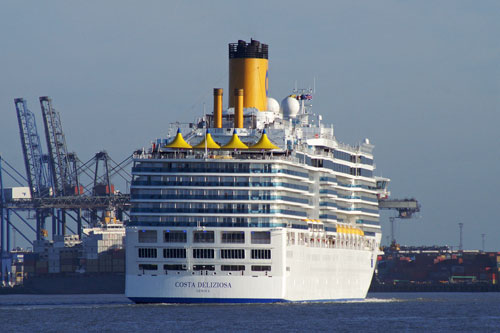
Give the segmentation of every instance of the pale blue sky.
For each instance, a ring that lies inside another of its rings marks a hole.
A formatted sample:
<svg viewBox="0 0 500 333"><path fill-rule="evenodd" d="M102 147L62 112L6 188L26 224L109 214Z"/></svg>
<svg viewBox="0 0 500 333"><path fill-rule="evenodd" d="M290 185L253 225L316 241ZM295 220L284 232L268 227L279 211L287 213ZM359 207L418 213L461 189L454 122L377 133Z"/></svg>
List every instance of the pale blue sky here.
<svg viewBox="0 0 500 333"><path fill-rule="evenodd" d="M316 77L315 112L322 114L326 122L334 123L337 139L354 145L367 137L375 144L376 174L392 178L391 189L394 197L417 197L422 205L421 218L402 223L398 229L398 239L405 244L458 244L458 222L464 222L464 244L466 248L481 248L481 233L486 233L487 250L500 250L500 220L497 211L500 206L500 147L500 37L500 1L260 1L1 1L0 9L0 154L23 171L23 165L13 98L25 97L38 118L38 126L42 130L38 96L49 95L60 112L69 149L86 162L97 150L106 149L115 160L121 160L135 149L148 145L152 139L164 136L169 121L189 121L202 114L203 102L211 109L213 87L227 88L227 43L255 38L270 46L270 95L280 100L290 92L296 80L300 86L310 86ZM387 214L382 224L388 234Z"/></svg>

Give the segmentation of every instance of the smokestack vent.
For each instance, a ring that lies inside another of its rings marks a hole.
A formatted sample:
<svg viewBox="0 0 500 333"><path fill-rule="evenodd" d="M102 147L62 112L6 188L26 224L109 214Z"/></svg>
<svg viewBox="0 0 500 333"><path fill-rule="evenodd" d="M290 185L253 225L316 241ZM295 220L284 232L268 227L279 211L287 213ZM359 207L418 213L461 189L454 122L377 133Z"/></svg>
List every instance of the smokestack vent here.
<svg viewBox="0 0 500 333"><path fill-rule="evenodd" d="M250 43L246 43L244 40L239 40L238 43L229 43L229 59L240 58L253 58L268 59L268 44L262 44L258 41L252 39Z"/></svg>

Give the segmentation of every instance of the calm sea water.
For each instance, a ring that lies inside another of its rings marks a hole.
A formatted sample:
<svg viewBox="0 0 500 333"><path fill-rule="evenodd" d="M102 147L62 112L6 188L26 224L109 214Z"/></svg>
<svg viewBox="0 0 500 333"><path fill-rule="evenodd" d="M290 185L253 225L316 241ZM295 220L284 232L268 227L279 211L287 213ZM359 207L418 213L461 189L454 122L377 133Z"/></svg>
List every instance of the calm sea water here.
<svg viewBox="0 0 500 333"><path fill-rule="evenodd" d="M197 332L216 331L275 331L298 332L312 331L369 332L423 331L440 332L500 332L500 293L373 293L364 301L358 301L337 303L224 305L134 305L122 295L0 295L0 332L127 332L142 331L146 332L191 331Z"/></svg>

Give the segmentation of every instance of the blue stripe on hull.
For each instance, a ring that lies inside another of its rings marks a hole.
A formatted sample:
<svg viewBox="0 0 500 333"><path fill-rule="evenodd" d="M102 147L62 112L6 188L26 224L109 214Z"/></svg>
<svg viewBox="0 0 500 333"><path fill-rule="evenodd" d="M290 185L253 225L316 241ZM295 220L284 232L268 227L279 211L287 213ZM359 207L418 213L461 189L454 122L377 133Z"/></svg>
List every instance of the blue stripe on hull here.
<svg viewBox="0 0 500 333"><path fill-rule="evenodd" d="M257 299L235 298L178 298L144 297L129 297L129 299L136 303L140 304L147 303L181 303L185 304L192 303L270 303L287 302L283 299Z"/></svg>
<svg viewBox="0 0 500 333"><path fill-rule="evenodd" d="M208 303L212 304L217 303L290 303L313 302L333 302L356 301L361 301L365 298L338 299L320 300L310 300L292 301L284 299L262 299L240 298L173 298L151 297L129 297L129 299L138 304L153 303L167 303L188 304L199 303L197 304Z"/></svg>

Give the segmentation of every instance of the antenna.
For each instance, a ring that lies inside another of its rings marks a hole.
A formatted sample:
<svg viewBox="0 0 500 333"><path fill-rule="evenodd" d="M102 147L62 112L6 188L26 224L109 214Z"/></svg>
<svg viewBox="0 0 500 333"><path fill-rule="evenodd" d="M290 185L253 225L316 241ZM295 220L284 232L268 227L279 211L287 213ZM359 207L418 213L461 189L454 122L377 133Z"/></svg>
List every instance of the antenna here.
<svg viewBox="0 0 500 333"><path fill-rule="evenodd" d="M463 251L463 223L458 223L460 232L460 238L459 247L459 251Z"/></svg>
<svg viewBox="0 0 500 333"><path fill-rule="evenodd" d="M485 252L485 236L487 236L483 233L482 235L481 233L482 241L482 251Z"/></svg>
<svg viewBox="0 0 500 333"><path fill-rule="evenodd" d="M203 106L203 113L204 123L205 141L204 139L205 147L205 156L203 157L207 158L208 156L207 139L207 128L206 111L206 106L204 101Z"/></svg>

